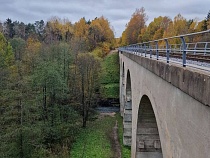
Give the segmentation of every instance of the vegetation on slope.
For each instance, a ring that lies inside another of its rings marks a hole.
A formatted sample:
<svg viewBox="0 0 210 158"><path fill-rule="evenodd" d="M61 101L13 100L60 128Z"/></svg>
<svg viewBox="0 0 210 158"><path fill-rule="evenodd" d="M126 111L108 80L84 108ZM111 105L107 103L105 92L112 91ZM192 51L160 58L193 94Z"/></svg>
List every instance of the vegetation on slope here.
<svg viewBox="0 0 210 158"><path fill-rule="evenodd" d="M121 157L124 158L130 158L131 156L131 148L127 146L123 145L123 119L120 115L119 112L116 116L116 118L118 122L118 135L121 146Z"/></svg>
<svg viewBox="0 0 210 158"><path fill-rule="evenodd" d="M117 52L114 52L105 57L105 58L102 63L102 68L101 81L101 86L100 90L102 98L106 99L107 98L118 98L119 96L119 57Z"/></svg>
<svg viewBox="0 0 210 158"><path fill-rule="evenodd" d="M86 129L82 129L84 130L81 132L73 145L72 149L70 153L70 157L73 158L81 158L79 157L88 158L108 158L112 157L112 153L111 144L108 135L112 130L115 124L115 119L107 116L107 117L102 118L97 120L93 122L89 122L89 123Z"/></svg>
<svg viewBox="0 0 210 158"><path fill-rule="evenodd" d="M115 125L117 119L118 125L118 129L119 139L121 146L121 152L122 158L130 158L131 153L130 148L127 147L123 145L123 129L122 118L119 113L114 116L115 117L106 116L96 120L92 122L89 122L87 128L82 130L82 131L78 136L75 143L74 143L71 151L70 152L70 157L73 158L81 158L79 157L88 158L109 158L114 156L113 149L113 140L111 136L113 128Z"/></svg>
<svg viewBox="0 0 210 158"><path fill-rule="evenodd" d="M87 21L83 18L74 24L67 20L61 20L60 18L54 17L45 23L42 19L34 24L25 25L24 23L15 21L8 19L4 22L4 30L2 30L2 23L0 23L0 120L0 157L22 157L27 158L44 157L69 157L69 151L74 140L81 127L85 127L89 117L91 107L95 106L98 100L99 83L100 61L94 54L89 53L99 47L101 49L95 52L96 56L104 57L110 48L114 47L114 34L107 19L102 17Z"/></svg>

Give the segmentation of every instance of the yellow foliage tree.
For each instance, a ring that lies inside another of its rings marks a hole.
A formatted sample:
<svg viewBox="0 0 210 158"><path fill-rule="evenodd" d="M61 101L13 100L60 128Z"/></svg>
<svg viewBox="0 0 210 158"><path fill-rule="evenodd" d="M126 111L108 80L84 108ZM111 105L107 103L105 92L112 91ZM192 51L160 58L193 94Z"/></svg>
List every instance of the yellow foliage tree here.
<svg viewBox="0 0 210 158"><path fill-rule="evenodd" d="M94 48L98 45L96 44L100 44L104 42L108 43L111 45L108 47L112 47L113 46L115 41L114 37L114 33L110 25L109 21L102 16L100 18L96 18L93 20L92 21L90 25L89 32L89 36L90 46L91 44L93 49Z"/></svg>
<svg viewBox="0 0 210 158"><path fill-rule="evenodd" d="M173 21L169 23L169 25L167 29L165 31L163 35L163 38L175 36L185 34L189 33L188 32L188 26L187 21L181 14L177 14L179 15L175 16ZM174 44L179 44L181 43L180 39L174 39L169 41L171 42L169 43Z"/></svg>
<svg viewBox="0 0 210 158"><path fill-rule="evenodd" d="M55 41L69 41L71 37L73 34L73 27L71 23L68 19L63 19L63 20L57 17L52 17L47 23L45 29L45 38L46 42L51 43Z"/></svg>
<svg viewBox="0 0 210 158"><path fill-rule="evenodd" d="M124 37L122 37L122 43L130 44L135 43L139 42L138 41L139 35L141 31L145 26L145 24L147 20L147 16L145 12L145 10L143 7L139 9L136 9L136 10L133 14L129 22L126 27L125 32L123 34Z"/></svg>
<svg viewBox="0 0 210 158"><path fill-rule="evenodd" d="M33 70L35 66L35 61L38 56L40 52L41 47L41 43L37 40L32 38L28 38L27 42L26 40L26 45L25 52L23 56L23 60L25 64L25 72L28 73L32 71L33 71Z"/></svg>
<svg viewBox="0 0 210 158"><path fill-rule="evenodd" d="M179 35L188 33L188 29L187 20L180 14L178 14L178 15L174 17L174 21L172 23L171 21L168 27L164 33L163 37L169 37Z"/></svg>
<svg viewBox="0 0 210 158"><path fill-rule="evenodd" d="M86 22L85 18L81 18L79 21L74 24L74 36L77 38L82 39L82 38L86 40L88 39L89 30L89 26Z"/></svg>

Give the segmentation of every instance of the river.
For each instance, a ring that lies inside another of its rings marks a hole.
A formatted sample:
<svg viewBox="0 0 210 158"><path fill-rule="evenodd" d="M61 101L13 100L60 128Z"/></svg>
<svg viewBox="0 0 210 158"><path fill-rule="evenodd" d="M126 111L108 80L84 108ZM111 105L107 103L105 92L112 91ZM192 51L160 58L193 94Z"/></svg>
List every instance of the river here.
<svg viewBox="0 0 210 158"><path fill-rule="evenodd" d="M106 113L119 112L120 111L120 107L118 106L110 106L108 107L96 107L95 110L100 113Z"/></svg>

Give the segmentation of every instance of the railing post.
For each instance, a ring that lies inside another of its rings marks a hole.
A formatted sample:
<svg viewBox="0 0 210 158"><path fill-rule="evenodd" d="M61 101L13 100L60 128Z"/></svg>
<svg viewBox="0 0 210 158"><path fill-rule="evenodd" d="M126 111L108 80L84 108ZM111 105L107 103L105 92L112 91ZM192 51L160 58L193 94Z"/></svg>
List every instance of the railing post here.
<svg viewBox="0 0 210 158"><path fill-rule="evenodd" d="M152 48L150 42L149 44L149 48L150 54L150 58L152 58Z"/></svg>
<svg viewBox="0 0 210 158"><path fill-rule="evenodd" d="M141 52L141 57L143 52L143 47L141 43L141 50L140 48Z"/></svg>
<svg viewBox="0 0 210 158"><path fill-rule="evenodd" d="M159 60L159 56L158 45L158 41L155 41L156 45L156 59Z"/></svg>
<svg viewBox="0 0 210 158"><path fill-rule="evenodd" d="M166 43L166 51L167 63L169 63L169 48L168 39L164 39L164 40Z"/></svg>
<svg viewBox="0 0 210 158"><path fill-rule="evenodd" d="M132 44L132 53L135 54L135 48Z"/></svg>
<svg viewBox="0 0 210 158"><path fill-rule="evenodd" d="M177 45L175 43L173 52L174 54L177 50Z"/></svg>
<svg viewBox="0 0 210 158"><path fill-rule="evenodd" d="M138 44L136 44L136 55L138 55Z"/></svg>
<svg viewBox="0 0 210 158"><path fill-rule="evenodd" d="M138 43L138 56L140 56L140 45Z"/></svg>
<svg viewBox="0 0 210 158"><path fill-rule="evenodd" d="M194 56L196 54L197 44L198 43L195 43L194 50Z"/></svg>
<svg viewBox="0 0 210 158"><path fill-rule="evenodd" d="M205 45L204 55L206 55L206 53L208 42L206 42Z"/></svg>
<svg viewBox="0 0 210 158"><path fill-rule="evenodd" d="M183 67L186 67L186 44L185 40L183 36L179 37L181 38L182 44L182 50L183 56L182 54L183 62Z"/></svg>
<svg viewBox="0 0 210 158"><path fill-rule="evenodd" d="M144 44L144 48L145 58L147 54L146 45L146 44Z"/></svg>

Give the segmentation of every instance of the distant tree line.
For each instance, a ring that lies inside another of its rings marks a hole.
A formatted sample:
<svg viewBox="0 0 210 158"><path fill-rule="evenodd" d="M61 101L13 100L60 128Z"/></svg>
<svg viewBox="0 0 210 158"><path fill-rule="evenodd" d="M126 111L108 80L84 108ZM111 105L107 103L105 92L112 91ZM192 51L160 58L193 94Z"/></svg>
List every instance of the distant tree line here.
<svg viewBox="0 0 210 158"><path fill-rule="evenodd" d="M86 19L82 18L77 22L73 24L67 19L61 19L57 17L52 17L49 21L45 22L43 20L37 21L33 23L23 24L25 23L17 21L13 21L9 18L4 22L0 22L0 31L4 36L8 40L15 38L20 38L26 41L30 38L36 39L40 42L43 42L47 44L50 44L57 41L62 41L69 42L76 38L84 43L88 46L86 51L92 51L98 46L102 46L105 51L109 51L107 49L113 48L115 43L113 30L110 25L108 20L102 16L91 21L90 20L86 21Z"/></svg>
<svg viewBox="0 0 210 158"><path fill-rule="evenodd" d="M167 16L160 16L156 18L151 22L150 22L148 26L146 24L147 19L148 21L148 16L147 16L144 8L143 7L141 8L136 10L132 15L130 20L126 26L126 28L122 34L122 36L119 41L120 45L125 45L132 44L140 42L146 42L151 40L155 40L168 37L184 34L196 32L203 31L210 29L210 10L207 15L207 16L204 20L200 21L199 21L195 19L190 19L188 20L185 18L180 14L176 15L173 20ZM172 43L176 43L179 41L172 41ZM199 38L193 40L197 41Z"/></svg>
<svg viewBox="0 0 210 158"><path fill-rule="evenodd" d="M27 24L9 19L0 24L0 157L8 158L57 157L69 157L69 151L72 143L81 127L86 127L86 123L90 116L92 106L96 106L100 92L100 84L99 80L101 68L101 61L106 54L115 46L114 34L108 20L104 16L87 21L83 18L73 24L68 20L55 17L46 22L42 20Z"/></svg>

